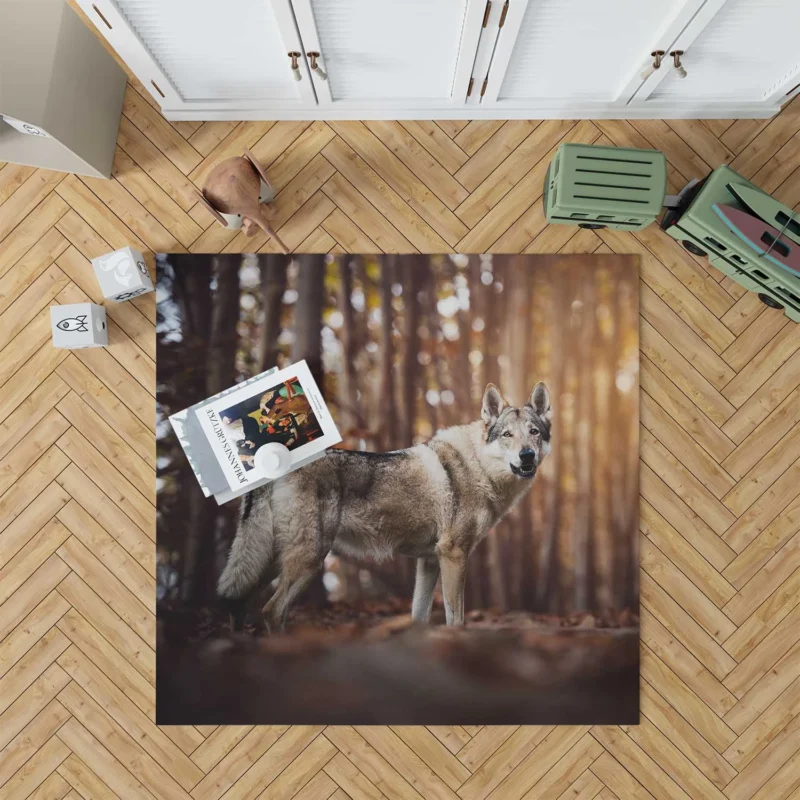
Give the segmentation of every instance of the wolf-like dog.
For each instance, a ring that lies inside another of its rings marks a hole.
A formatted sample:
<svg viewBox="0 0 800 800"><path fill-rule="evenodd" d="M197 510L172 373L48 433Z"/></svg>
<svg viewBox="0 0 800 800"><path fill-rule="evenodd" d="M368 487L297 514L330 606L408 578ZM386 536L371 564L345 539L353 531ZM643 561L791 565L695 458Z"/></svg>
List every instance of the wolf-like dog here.
<svg viewBox="0 0 800 800"><path fill-rule="evenodd" d="M262 611L269 631L283 630L290 605L321 569L328 552L380 560L399 554L416 559L416 579L412 603L413 620L429 622L435 586L440 573L447 625L463 625L466 562L476 546L530 488L542 460L550 451L552 411L547 387L539 382L521 408L509 405L495 385L489 383L483 395L480 421L442 429L427 443L384 454L334 450L304 468L244 496L237 533L218 583L218 595L229 605L233 630L242 629L247 599L256 587L279 577L277 589Z"/></svg>

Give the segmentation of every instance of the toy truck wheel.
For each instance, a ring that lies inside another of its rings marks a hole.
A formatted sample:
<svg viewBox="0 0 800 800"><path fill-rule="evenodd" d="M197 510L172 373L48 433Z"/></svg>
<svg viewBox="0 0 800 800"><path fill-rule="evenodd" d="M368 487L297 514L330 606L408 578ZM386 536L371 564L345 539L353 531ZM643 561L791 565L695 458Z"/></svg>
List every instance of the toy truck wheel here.
<svg viewBox="0 0 800 800"><path fill-rule="evenodd" d="M603 229L607 227L606 225L594 223L579 223L578 226L579 228L590 229L594 230L595 229Z"/></svg>
<svg viewBox="0 0 800 800"><path fill-rule="evenodd" d="M699 257L706 257L707 253L692 242L687 240L683 240L682 245L687 251Z"/></svg>
<svg viewBox="0 0 800 800"><path fill-rule="evenodd" d="M780 310L785 309L783 305L769 295L763 293L759 293L758 296L759 299L762 303L771 308Z"/></svg>

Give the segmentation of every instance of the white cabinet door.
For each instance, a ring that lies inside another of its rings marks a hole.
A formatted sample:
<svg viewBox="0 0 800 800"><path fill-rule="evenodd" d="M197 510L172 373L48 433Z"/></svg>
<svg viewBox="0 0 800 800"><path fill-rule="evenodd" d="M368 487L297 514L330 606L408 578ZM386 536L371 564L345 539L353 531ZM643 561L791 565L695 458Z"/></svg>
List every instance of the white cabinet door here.
<svg viewBox="0 0 800 800"><path fill-rule="evenodd" d="M300 52L301 46L288 0L106 0L77 0L84 11L145 86L166 111L190 112L194 107L209 111L287 110L315 106L316 101L304 60L300 59L301 80L297 81L291 69L290 52Z"/></svg>
<svg viewBox="0 0 800 800"><path fill-rule="evenodd" d="M487 0L291 0L305 56L318 52L317 64L327 75L327 80L313 73L312 80L321 111L381 110L419 108L440 108L464 103Z"/></svg>
<svg viewBox="0 0 800 800"><path fill-rule="evenodd" d="M624 105L642 83L640 74L650 58L649 54L665 41L672 41L703 0L672 0L668 2L641 0L510 0L506 23L500 31L488 74L481 106L492 105L499 109L523 107L547 109L554 112L607 107L611 104Z"/></svg>
<svg viewBox="0 0 800 800"><path fill-rule="evenodd" d="M642 86L632 104L666 105L678 104L701 115L711 105L721 103L779 103L794 92L800 79L800 0L709 0L700 12L670 46L669 51L683 50L681 61L687 76L681 79L669 61Z"/></svg>

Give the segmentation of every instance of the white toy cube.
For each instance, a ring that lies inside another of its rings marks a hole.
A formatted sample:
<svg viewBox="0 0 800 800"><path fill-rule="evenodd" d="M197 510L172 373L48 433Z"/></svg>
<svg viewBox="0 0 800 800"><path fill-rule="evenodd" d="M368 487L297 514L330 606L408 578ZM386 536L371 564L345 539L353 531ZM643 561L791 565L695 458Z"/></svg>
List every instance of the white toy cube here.
<svg viewBox="0 0 800 800"><path fill-rule="evenodd" d="M108 335L105 308L91 303L87 302L68 305L50 306L52 332L53 336L53 346L57 348L74 349L108 346Z"/></svg>
<svg viewBox="0 0 800 800"><path fill-rule="evenodd" d="M91 260L104 298L119 302L124 301L154 290L152 281L144 259L139 252L128 246L119 250L100 256Z"/></svg>

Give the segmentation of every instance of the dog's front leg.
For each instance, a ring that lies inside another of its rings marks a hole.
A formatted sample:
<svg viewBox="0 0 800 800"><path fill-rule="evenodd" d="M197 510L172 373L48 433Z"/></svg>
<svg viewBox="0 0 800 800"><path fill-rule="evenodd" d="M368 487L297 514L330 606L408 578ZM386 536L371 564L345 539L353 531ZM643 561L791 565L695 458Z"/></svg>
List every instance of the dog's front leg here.
<svg viewBox="0 0 800 800"><path fill-rule="evenodd" d="M429 623L435 586L439 576L439 561L434 557L417 559L416 574L412 605L412 619L416 622Z"/></svg>
<svg viewBox="0 0 800 800"><path fill-rule="evenodd" d="M465 551L458 549L451 549L439 551L439 562L442 579L442 590L445 607L447 625L464 625L464 597L468 555Z"/></svg>

